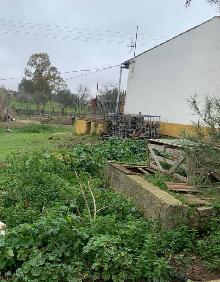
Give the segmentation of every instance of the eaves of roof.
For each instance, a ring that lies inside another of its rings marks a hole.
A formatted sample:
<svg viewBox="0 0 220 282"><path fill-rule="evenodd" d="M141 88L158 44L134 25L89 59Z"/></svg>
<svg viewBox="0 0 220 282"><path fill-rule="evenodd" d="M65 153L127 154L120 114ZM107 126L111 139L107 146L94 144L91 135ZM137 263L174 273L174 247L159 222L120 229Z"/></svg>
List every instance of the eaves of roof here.
<svg viewBox="0 0 220 282"><path fill-rule="evenodd" d="M198 25L183 32L175 36L170 39L166 40L168 41L162 42L162 43L151 48L139 54L134 58L136 58L140 56L157 48L177 38L197 28L211 21L216 18L219 18L220 20L220 16L214 16L214 17ZM122 66L123 64L125 68L129 68L130 63L135 59L133 58L130 59L122 63Z"/></svg>

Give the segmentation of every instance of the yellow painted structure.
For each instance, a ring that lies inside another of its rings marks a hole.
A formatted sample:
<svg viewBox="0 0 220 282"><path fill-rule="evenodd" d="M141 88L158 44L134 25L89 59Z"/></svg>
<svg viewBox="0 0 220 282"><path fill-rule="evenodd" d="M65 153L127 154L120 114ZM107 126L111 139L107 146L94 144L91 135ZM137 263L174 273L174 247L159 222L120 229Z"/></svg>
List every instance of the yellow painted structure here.
<svg viewBox="0 0 220 282"><path fill-rule="evenodd" d="M96 134L100 134L105 133L106 129L106 123L103 121L89 121L81 119L75 120L74 131L77 135Z"/></svg>
<svg viewBox="0 0 220 282"><path fill-rule="evenodd" d="M96 134L97 122L93 121L91 121L91 125L90 134Z"/></svg>
<svg viewBox="0 0 220 282"><path fill-rule="evenodd" d="M106 133L106 123L103 121L101 121L97 123L96 132L98 134Z"/></svg>
<svg viewBox="0 0 220 282"><path fill-rule="evenodd" d="M194 135L196 132L196 127L193 125L187 125L183 124L171 123L161 122L160 125L160 134L166 136L174 137L178 138L184 135ZM74 130L77 135L96 134L101 134L106 132L106 123L103 121L91 121L80 119L79 119L75 121L75 128Z"/></svg>
<svg viewBox="0 0 220 282"><path fill-rule="evenodd" d="M81 135L90 134L91 128L91 122L81 119L79 119L75 121L75 125L74 130L77 135Z"/></svg>
<svg viewBox="0 0 220 282"><path fill-rule="evenodd" d="M161 122L160 125L160 134L163 135L172 137L176 137L176 138L180 137L184 135L195 135L196 131L196 127L193 125L187 125L183 124L171 123Z"/></svg>

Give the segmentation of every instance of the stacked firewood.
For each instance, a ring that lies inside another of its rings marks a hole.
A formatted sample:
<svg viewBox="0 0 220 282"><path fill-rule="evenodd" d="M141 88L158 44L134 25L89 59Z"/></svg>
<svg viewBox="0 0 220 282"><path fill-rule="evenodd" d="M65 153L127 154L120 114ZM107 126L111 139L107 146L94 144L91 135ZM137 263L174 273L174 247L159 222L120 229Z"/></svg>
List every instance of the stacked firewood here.
<svg viewBox="0 0 220 282"><path fill-rule="evenodd" d="M132 137L130 138L150 139L154 139L159 138L160 118L158 117L153 116L135 115L113 114L108 115L106 122L107 124L107 135L110 136L118 137L123 138L127 138Z"/></svg>

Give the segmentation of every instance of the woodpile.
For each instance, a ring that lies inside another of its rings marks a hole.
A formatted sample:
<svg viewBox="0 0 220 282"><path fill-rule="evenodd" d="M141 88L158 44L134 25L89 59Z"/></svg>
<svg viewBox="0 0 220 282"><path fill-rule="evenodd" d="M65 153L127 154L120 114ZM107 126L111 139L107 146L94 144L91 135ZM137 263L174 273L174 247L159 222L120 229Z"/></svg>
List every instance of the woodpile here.
<svg viewBox="0 0 220 282"><path fill-rule="evenodd" d="M107 135L110 136L118 137L123 138L129 138L152 139L159 138L160 118L159 116L145 116L140 114L138 115L134 115L114 114L109 114L106 120L107 126Z"/></svg>

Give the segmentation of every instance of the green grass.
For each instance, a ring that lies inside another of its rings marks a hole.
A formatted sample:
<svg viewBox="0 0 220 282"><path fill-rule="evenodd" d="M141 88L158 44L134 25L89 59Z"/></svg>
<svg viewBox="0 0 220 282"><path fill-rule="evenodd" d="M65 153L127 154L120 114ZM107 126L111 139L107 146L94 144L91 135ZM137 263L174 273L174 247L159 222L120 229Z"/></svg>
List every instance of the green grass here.
<svg viewBox="0 0 220 282"><path fill-rule="evenodd" d="M54 148L60 143L62 142L62 139L66 139L66 138L71 136L71 133L59 133L59 135L55 133L54 134L48 133L12 133L8 134L6 133L2 133L4 134L0 134L0 149L1 147L0 155L0 159L4 159L9 155L14 154L18 154L31 152L36 150Z"/></svg>
<svg viewBox="0 0 220 282"><path fill-rule="evenodd" d="M16 123L9 126L12 131L12 133L6 132L6 124L0 126L0 160L5 160L8 156L13 155L19 155L41 150L53 150L59 148L63 148L72 146L78 143L95 142L97 138L94 136L85 137L87 136L77 136L73 134L73 126L52 125L32 124L22 124Z"/></svg>

